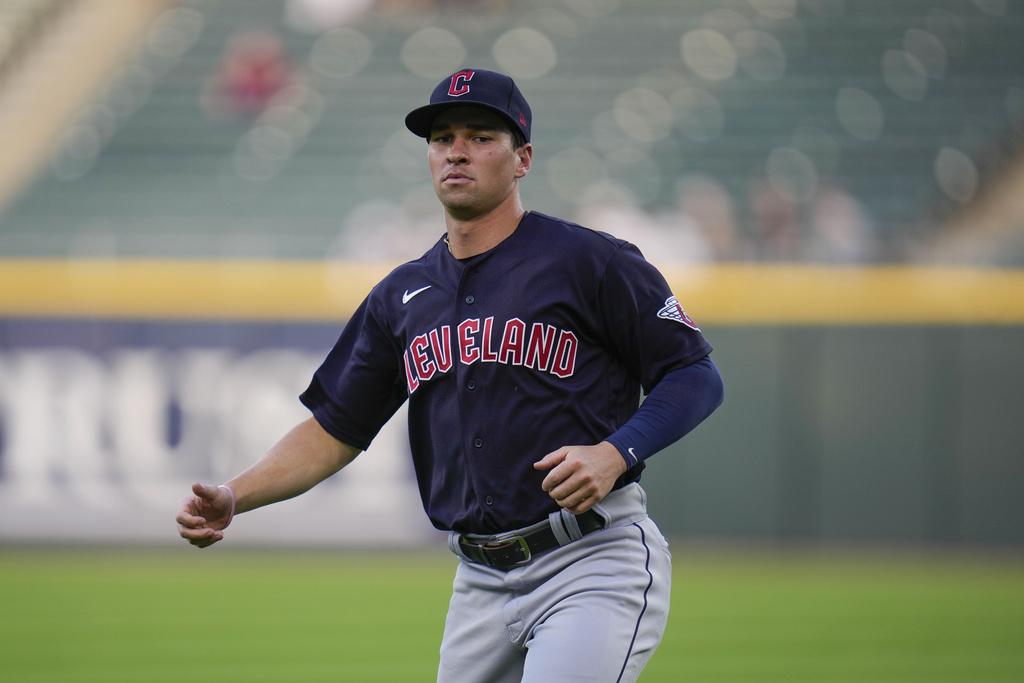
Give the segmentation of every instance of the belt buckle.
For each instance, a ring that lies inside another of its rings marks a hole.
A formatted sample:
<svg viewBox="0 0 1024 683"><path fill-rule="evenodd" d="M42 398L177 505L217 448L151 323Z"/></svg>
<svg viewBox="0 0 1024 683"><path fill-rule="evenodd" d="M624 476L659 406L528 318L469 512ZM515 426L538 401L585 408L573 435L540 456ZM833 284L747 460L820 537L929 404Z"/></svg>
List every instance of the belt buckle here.
<svg viewBox="0 0 1024 683"><path fill-rule="evenodd" d="M502 566L513 567L518 566L528 563L531 559L531 552L528 544L524 537L520 536L514 536L497 543L487 544L481 546L486 552L493 565L493 557L492 553L501 553L499 559L508 560L509 564Z"/></svg>

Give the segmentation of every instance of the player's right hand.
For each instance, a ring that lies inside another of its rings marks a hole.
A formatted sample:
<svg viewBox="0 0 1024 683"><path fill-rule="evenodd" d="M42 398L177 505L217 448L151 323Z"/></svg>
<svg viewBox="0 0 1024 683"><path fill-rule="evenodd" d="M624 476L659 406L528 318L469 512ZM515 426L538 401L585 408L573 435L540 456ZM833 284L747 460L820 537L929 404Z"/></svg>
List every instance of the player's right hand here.
<svg viewBox="0 0 1024 683"><path fill-rule="evenodd" d="M626 463L615 446L606 441L593 446L566 446L550 453L534 464L535 469L549 471L542 483L543 490L562 507L575 514L586 512L603 499L613 488L616 480L626 469Z"/></svg>
<svg viewBox="0 0 1024 683"><path fill-rule="evenodd" d="M208 547L224 538L223 530L229 522L232 504L231 495L223 489L198 483L193 483L192 494L182 499L177 508L176 519L180 536L191 544L200 548Z"/></svg>

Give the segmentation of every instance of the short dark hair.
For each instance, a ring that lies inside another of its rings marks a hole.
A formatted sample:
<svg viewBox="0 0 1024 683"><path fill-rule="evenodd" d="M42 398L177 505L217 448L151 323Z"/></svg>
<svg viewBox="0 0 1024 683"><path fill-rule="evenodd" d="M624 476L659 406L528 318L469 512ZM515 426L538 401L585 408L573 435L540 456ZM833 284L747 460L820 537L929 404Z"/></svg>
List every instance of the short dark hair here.
<svg viewBox="0 0 1024 683"><path fill-rule="evenodd" d="M518 127L510 126L509 130L512 140L514 149L518 149L529 143L525 135Z"/></svg>

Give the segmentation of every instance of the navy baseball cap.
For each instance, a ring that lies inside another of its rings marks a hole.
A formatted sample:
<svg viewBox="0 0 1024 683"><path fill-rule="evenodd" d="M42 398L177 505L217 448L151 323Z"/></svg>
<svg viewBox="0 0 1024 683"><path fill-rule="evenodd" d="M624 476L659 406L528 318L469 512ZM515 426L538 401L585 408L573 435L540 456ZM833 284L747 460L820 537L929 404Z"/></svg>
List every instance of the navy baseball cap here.
<svg viewBox="0 0 1024 683"><path fill-rule="evenodd" d="M475 69L464 69L442 80L433 91L428 105L415 109L406 116L405 123L409 130L420 137L429 138L433 120L441 111L462 106L474 106L484 108L499 114L524 134L526 141L530 141L532 118L530 107L510 76L491 71Z"/></svg>

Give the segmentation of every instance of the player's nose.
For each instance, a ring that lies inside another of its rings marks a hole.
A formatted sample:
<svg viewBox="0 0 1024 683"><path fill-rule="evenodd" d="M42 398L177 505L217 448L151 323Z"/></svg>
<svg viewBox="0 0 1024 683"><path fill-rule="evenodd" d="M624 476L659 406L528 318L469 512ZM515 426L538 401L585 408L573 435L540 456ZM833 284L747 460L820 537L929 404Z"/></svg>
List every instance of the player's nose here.
<svg viewBox="0 0 1024 683"><path fill-rule="evenodd" d="M457 136L449 146L447 157L450 162L453 163L468 160L468 143Z"/></svg>

